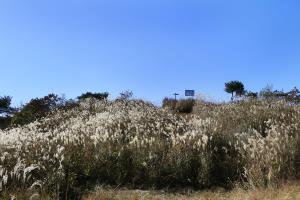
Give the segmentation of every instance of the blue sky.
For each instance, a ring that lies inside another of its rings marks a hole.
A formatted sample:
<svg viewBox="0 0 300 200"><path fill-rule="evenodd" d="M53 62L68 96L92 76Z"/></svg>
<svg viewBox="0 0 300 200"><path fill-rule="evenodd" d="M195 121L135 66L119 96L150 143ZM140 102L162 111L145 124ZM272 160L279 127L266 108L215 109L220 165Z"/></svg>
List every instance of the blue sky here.
<svg viewBox="0 0 300 200"><path fill-rule="evenodd" d="M98 92L107 91L114 97L124 90L132 90L136 96L159 103L162 98L176 92L183 94L184 89L194 89L198 92L212 97L216 100L227 100L231 96L224 93L224 82L231 80L241 80L249 90L257 91L268 84L273 84L274 88L288 90L295 86L300 87L300 1L295 0L140 0L23 0L0 0L0 95L13 95L15 106L34 97L40 97L50 93L65 94L69 98L75 97L86 91Z"/></svg>

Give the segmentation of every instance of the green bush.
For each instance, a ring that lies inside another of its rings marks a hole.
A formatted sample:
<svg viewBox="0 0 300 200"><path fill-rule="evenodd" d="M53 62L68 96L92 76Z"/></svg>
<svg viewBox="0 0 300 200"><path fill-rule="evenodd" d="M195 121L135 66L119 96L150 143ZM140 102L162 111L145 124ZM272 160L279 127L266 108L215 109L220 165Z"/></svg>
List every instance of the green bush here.
<svg viewBox="0 0 300 200"><path fill-rule="evenodd" d="M63 106L63 99L54 94L50 94L42 98L37 98L33 99L27 104L21 108L20 112L18 112L13 116L12 120L12 124L15 125L23 125L28 124L36 120L38 120L48 115L50 111L52 111L58 108Z"/></svg>
<svg viewBox="0 0 300 200"><path fill-rule="evenodd" d="M172 111L180 113L191 113L195 104L195 100L193 99L183 99L177 100L170 98L164 98L162 107L165 108L166 108Z"/></svg>
<svg viewBox="0 0 300 200"><path fill-rule="evenodd" d="M3 129L8 128L11 123L11 117L0 117L0 129Z"/></svg>
<svg viewBox="0 0 300 200"><path fill-rule="evenodd" d="M166 98L168 97L164 98L162 103L162 107L170 110L175 110L176 104L176 100L171 98Z"/></svg>
<svg viewBox="0 0 300 200"><path fill-rule="evenodd" d="M195 100L193 99L182 99L176 102L175 111L181 113L191 113L193 111L194 103L195 105Z"/></svg>

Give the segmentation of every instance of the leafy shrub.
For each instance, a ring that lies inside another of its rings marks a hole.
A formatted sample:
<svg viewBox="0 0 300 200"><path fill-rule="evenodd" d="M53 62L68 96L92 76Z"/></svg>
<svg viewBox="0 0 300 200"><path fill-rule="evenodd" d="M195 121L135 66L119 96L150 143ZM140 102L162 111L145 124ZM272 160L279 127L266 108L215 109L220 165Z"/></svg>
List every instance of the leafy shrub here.
<svg viewBox="0 0 300 200"><path fill-rule="evenodd" d="M193 109L195 102L195 100L193 99L182 99L177 102L176 103L175 111L181 113L190 113L194 110Z"/></svg>
<svg viewBox="0 0 300 200"><path fill-rule="evenodd" d="M164 98L162 103L162 107L165 108L172 110L175 110L176 104L177 101L175 99L169 98L165 97L167 98Z"/></svg>
<svg viewBox="0 0 300 200"><path fill-rule="evenodd" d="M0 117L0 129L3 129L8 128L11 123L11 117Z"/></svg>
<svg viewBox="0 0 300 200"><path fill-rule="evenodd" d="M13 117L12 120L12 124L15 125L23 125L28 124L36 120L38 120L48 115L50 111L52 111L57 108L63 106L63 99L54 94L50 94L42 98L37 98L33 99L27 104L21 108L20 112L16 113Z"/></svg>
<svg viewBox="0 0 300 200"><path fill-rule="evenodd" d="M185 99L177 100L169 98L164 98L162 107L165 108L166 108L172 111L180 113L191 113L193 111L193 107L195 103L195 100L193 99Z"/></svg>

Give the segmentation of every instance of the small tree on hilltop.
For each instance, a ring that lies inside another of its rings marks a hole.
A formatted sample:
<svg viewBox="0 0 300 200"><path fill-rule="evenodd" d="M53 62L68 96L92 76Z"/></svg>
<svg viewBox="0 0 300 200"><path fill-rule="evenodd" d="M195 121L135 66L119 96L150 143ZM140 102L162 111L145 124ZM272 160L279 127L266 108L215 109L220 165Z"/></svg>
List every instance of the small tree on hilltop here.
<svg viewBox="0 0 300 200"><path fill-rule="evenodd" d="M231 99L233 102L234 96L241 96L245 93L244 84L242 82L238 81L232 81L225 83L225 90L226 92L231 94L232 96L231 95Z"/></svg>
<svg viewBox="0 0 300 200"><path fill-rule="evenodd" d="M256 92L249 91L245 91L245 96L246 98L254 100L254 99L258 99L258 93Z"/></svg>
<svg viewBox="0 0 300 200"><path fill-rule="evenodd" d="M11 112L12 108L10 107L12 98L8 96L3 96L5 97L0 97L0 114L9 114Z"/></svg>
<svg viewBox="0 0 300 200"><path fill-rule="evenodd" d="M108 92L100 93L94 93L88 92L81 95L82 96L76 97L80 100L81 100L89 98L93 98L99 100L104 100L108 98L109 94Z"/></svg>
<svg viewBox="0 0 300 200"><path fill-rule="evenodd" d="M286 93L286 99L287 101L299 104L300 102L300 90L296 87L295 86L292 90Z"/></svg>
<svg viewBox="0 0 300 200"><path fill-rule="evenodd" d="M8 127L10 125L11 121L11 117L13 114L15 110L11 107L11 103L12 97L8 96L2 96L4 97L0 97L0 129L4 129Z"/></svg>
<svg viewBox="0 0 300 200"><path fill-rule="evenodd" d="M133 92L129 90L121 92L119 97L118 98L118 99L123 100L130 100L133 96Z"/></svg>
<svg viewBox="0 0 300 200"><path fill-rule="evenodd" d="M262 89L259 93L259 97L262 99L271 99L275 98L276 94L275 96L275 90L274 92L273 86L268 84L267 86Z"/></svg>

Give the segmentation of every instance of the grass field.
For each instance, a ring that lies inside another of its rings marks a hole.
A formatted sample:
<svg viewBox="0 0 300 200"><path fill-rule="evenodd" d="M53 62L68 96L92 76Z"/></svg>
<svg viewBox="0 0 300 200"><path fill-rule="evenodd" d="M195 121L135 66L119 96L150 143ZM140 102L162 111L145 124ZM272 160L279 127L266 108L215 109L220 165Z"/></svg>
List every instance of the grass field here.
<svg viewBox="0 0 300 200"><path fill-rule="evenodd" d="M235 189L237 184L244 188L260 188L277 187L288 181L300 179L300 106L282 101L248 101L219 104L197 101L192 114L187 115L181 115L140 100L120 101L84 101L77 107L52 112L48 117L25 126L17 127L8 130L0 131L0 199L10 199L13 195L21 199L28 199L34 192L55 199L82 199L87 192L91 191L98 185L108 185L112 187L153 189L158 191L164 188L192 188L197 191L204 191L208 188L218 188ZM193 193L189 196L184 196L169 194L164 195L160 192L141 192L121 190L114 191L106 190L98 191L87 198L136 199L196 199L200 198L213 199L256 199L282 199L286 198L297 199L299 184L287 185L280 189L256 190L247 192L236 189L229 193L213 192Z"/></svg>
<svg viewBox="0 0 300 200"><path fill-rule="evenodd" d="M184 191L180 193L168 193L161 191L151 191L129 190L116 190L99 188L94 192L84 197L84 200L300 200L300 183L291 183L279 188L259 189L251 190L235 189L229 192L225 192L225 191L221 189L213 191L191 192Z"/></svg>

